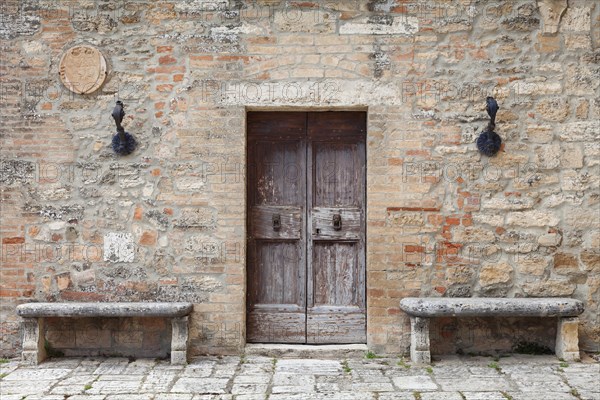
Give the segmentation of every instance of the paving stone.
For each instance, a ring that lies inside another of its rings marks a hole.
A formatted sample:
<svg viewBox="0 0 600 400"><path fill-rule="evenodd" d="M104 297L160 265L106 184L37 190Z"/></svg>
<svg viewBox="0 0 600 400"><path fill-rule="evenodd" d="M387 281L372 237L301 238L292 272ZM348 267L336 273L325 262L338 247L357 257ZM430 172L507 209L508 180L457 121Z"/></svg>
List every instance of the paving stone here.
<svg viewBox="0 0 600 400"><path fill-rule="evenodd" d="M393 378L393 382L396 387L401 390L412 390L421 392L422 391L433 391L438 390L438 387L429 376L409 376L407 377L399 377Z"/></svg>
<svg viewBox="0 0 600 400"><path fill-rule="evenodd" d="M138 392L142 382L142 378L138 376L117 376L111 375L109 376L101 376L97 381L92 384L92 388L88 389L85 393L94 394L121 394L136 393Z"/></svg>
<svg viewBox="0 0 600 400"><path fill-rule="evenodd" d="M413 392L396 392L394 393L380 393L378 399L381 400L415 400L415 398Z"/></svg>
<svg viewBox="0 0 600 400"><path fill-rule="evenodd" d="M108 395L105 400L151 400L155 397L154 396L153 394L118 394L114 395Z"/></svg>
<svg viewBox="0 0 600 400"><path fill-rule="evenodd" d="M84 386L91 383L96 379L97 379L97 376L89 374L82 374L80 375L72 375L65 378L60 381L59 384L60 386L67 385L79 385L83 387Z"/></svg>
<svg viewBox="0 0 600 400"><path fill-rule="evenodd" d="M123 373L127 367L129 362L128 359L116 358L118 359L108 359L102 362L97 368L94 372L94 374L109 374L114 375Z"/></svg>
<svg viewBox="0 0 600 400"><path fill-rule="evenodd" d="M82 363L83 360L79 358L51 358L44 361L42 365L44 369L65 368L71 369L75 368Z"/></svg>
<svg viewBox="0 0 600 400"><path fill-rule="evenodd" d="M2 396L11 394L18 395L32 395L44 393L48 391L51 387L58 382L55 380L43 380L21 381L14 381L6 380L6 376L0 383L0 389Z"/></svg>
<svg viewBox="0 0 600 400"><path fill-rule="evenodd" d="M146 377L141 386L140 391L143 392L149 392L153 393L168 392L169 389L178 376L178 371L162 370L152 370Z"/></svg>
<svg viewBox="0 0 600 400"><path fill-rule="evenodd" d="M83 394L84 392L84 385L60 385L53 387L50 392L53 395L57 395L70 396L74 395Z"/></svg>
<svg viewBox="0 0 600 400"><path fill-rule="evenodd" d="M235 397L235 400L264 400L266 399L266 395L264 394L240 394Z"/></svg>
<svg viewBox="0 0 600 400"><path fill-rule="evenodd" d="M342 392L333 393L328 393L308 394L304 393L294 394L275 394L270 396L268 400L375 400L375 395L371 393ZM410 399L414 400L414 398Z"/></svg>
<svg viewBox="0 0 600 400"><path fill-rule="evenodd" d="M47 369L20 369L16 370L3 378L3 381L25 381L30 382L44 380L57 380L63 378L71 372L71 370L62 368L51 369Z"/></svg>
<svg viewBox="0 0 600 400"><path fill-rule="evenodd" d="M2 391L2 386L0 383L0 390L2 393L2 400L22 400L23 398L23 396L22 395L18 395L4 394L4 391Z"/></svg>
<svg viewBox="0 0 600 400"><path fill-rule="evenodd" d="M8 374L10 373L19 367L19 364L16 362L9 362L11 363L0 364L0 374Z"/></svg>
<svg viewBox="0 0 600 400"><path fill-rule="evenodd" d="M236 384L242 384L246 383L255 384L265 384L269 383L270 379L270 375L265 374L263 375L239 375L235 376L233 383Z"/></svg>
<svg viewBox="0 0 600 400"><path fill-rule="evenodd" d="M561 392L570 392L571 388L566 384L563 381L560 377L552 373L550 374L531 374L524 376L513 376L512 378L520 390L524 392L538 392L542 391Z"/></svg>
<svg viewBox="0 0 600 400"><path fill-rule="evenodd" d="M582 400L596 400L600 399L600 395L596 392L580 391L582 392L578 392L581 399Z"/></svg>
<svg viewBox="0 0 600 400"><path fill-rule="evenodd" d="M225 394L228 381L228 379L218 378L208 378L198 379L197 377L193 378L184 377L178 379L171 390L172 393L191 393L214 394Z"/></svg>
<svg viewBox="0 0 600 400"><path fill-rule="evenodd" d="M95 372L98 368L101 363L100 361L92 361L84 360L73 370L73 374L91 374Z"/></svg>
<svg viewBox="0 0 600 400"><path fill-rule="evenodd" d="M212 375L212 377L230 377L235 373L237 369L237 365L221 365L216 367Z"/></svg>
<svg viewBox="0 0 600 400"><path fill-rule="evenodd" d="M316 377L309 375L301 375L289 373L275 373L273 376L273 385L278 386L314 386L316 382Z"/></svg>
<svg viewBox="0 0 600 400"><path fill-rule="evenodd" d="M590 390L594 392L600 393L600 374L593 374L583 373L578 375L566 375L569 386L578 390Z"/></svg>
<svg viewBox="0 0 600 400"><path fill-rule="evenodd" d="M312 393L316 392L316 388L312 386L273 386L271 390L272 393Z"/></svg>
<svg viewBox="0 0 600 400"><path fill-rule="evenodd" d="M148 373L156 364L154 360L136 360L135 362L128 364L126 368L123 373L129 375L144 375Z"/></svg>
<svg viewBox="0 0 600 400"><path fill-rule="evenodd" d="M491 368L487 366L483 367L478 366L474 367L469 367L470 374L474 376L487 377L493 377L498 376L498 371L497 371L493 368Z"/></svg>
<svg viewBox="0 0 600 400"><path fill-rule="evenodd" d="M207 362L209 363L197 364L192 364L187 366L183 371L182 376L206 377L209 377L212 373L216 363L214 362Z"/></svg>
<svg viewBox="0 0 600 400"><path fill-rule="evenodd" d="M319 392L334 392L341 391L341 386L337 383L332 383L327 382L323 383L317 383L316 386L316 391Z"/></svg>
<svg viewBox="0 0 600 400"><path fill-rule="evenodd" d="M90 395L87 394L83 395L74 395L69 397L69 400L104 400L106 397L106 395Z"/></svg>
<svg viewBox="0 0 600 400"><path fill-rule="evenodd" d="M180 394L164 393L160 393L156 395L154 400L191 400L193 396L192 394Z"/></svg>
<svg viewBox="0 0 600 400"><path fill-rule="evenodd" d="M390 383L384 383L376 382L372 383L366 382L361 382L352 384L352 389L358 391L366 391L379 392L394 391L393 385Z"/></svg>
<svg viewBox="0 0 600 400"><path fill-rule="evenodd" d="M120 374L120 375L107 374L105 375L101 375L97 377L97 381L101 381L99 382L106 381L140 381L144 379L144 377L145 376Z"/></svg>
<svg viewBox="0 0 600 400"><path fill-rule="evenodd" d="M463 400L463 397L457 392L427 392L423 393L420 393L421 400ZM505 400L507 399L502 399Z"/></svg>
<svg viewBox="0 0 600 400"><path fill-rule="evenodd" d="M502 393L498 392L462 392L463 395L466 400L506 400L506 398Z"/></svg>
<svg viewBox="0 0 600 400"><path fill-rule="evenodd" d="M468 377L457 375L454 379L446 378L436 378L437 383L441 386L442 390L447 391L505 391L511 389L510 385L503 377L493 378L487 378L483 377L479 378L475 377Z"/></svg>
<svg viewBox="0 0 600 400"><path fill-rule="evenodd" d="M357 370L353 370L352 373L353 379L355 379L364 382L375 383L379 382L380 383L389 383L391 378L385 375L382 370L369 369L364 371Z"/></svg>
<svg viewBox="0 0 600 400"><path fill-rule="evenodd" d="M268 384L260 384L244 383L242 384L235 384L232 386L231 393L235 395L243 394L247 394L266 393L268 388Z"/></svg>
<svg viewBox="0 0 600 400"><path fill-rule="evenodd" d="M577 398L568 393L541 392L532 393L534 392L526 393L518 392L514 392L508 391L507 394L511 396L513 400L574 400ZM596 400L595 398L591 400Z"/></svg>

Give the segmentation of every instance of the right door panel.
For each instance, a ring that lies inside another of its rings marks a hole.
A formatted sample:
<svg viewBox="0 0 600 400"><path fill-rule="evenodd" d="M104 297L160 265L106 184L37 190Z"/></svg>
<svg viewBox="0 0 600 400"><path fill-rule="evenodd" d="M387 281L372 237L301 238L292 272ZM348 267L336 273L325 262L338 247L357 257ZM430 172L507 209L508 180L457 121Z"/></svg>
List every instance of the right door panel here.
<svg viewBox="0 0 600 400"><path fill-rule="evenodd" d="M354 124L347 113L309 113L307 126L309 135L307 194L309 218L307 305L307 343L362 343L366 341L365 264L364 238L365 234L365 156L364 129L362 123Z"/></svg>

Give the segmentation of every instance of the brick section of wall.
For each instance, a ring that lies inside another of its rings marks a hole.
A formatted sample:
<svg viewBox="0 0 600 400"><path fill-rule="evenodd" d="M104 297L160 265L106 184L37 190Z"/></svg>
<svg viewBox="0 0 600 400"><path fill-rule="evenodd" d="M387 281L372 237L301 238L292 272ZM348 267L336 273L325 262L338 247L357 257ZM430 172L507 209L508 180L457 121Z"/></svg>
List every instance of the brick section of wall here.
<svg viewBox="0 0 600 400"><path fill-rule="evenodd" d="M599 79L600 7L593 1L570 1L556 34L542 32L543 19L534 0L485 3L473 1L331 1L323 2L161 1L107 1L37 2L10 0L2 3L0 84L2 212L2 266L0 273L1 353L15 355L21 341L14 306L26 301L190 301L195 304L190 331L191 354L240 353L245 342L245 111L250 109L368 109L367 270L368 344L374 352L403 353L409 344L409 323L397 304L405 296L572 296L586 303L580 328L582 349L599 351L600 242L599 199ZM74 95L61 85L57 65L65 49L84 43L98 47L107 59L110 73L101 89L91 95ZM505 144L496 158L485 158L477 152L474 141L486 124L485 96L494 95L500 104L496 127ZM139 148L129 157L116 157L109 145L115 129L109 114L118 98L126 104L125 128L138 139Z"/></svg>

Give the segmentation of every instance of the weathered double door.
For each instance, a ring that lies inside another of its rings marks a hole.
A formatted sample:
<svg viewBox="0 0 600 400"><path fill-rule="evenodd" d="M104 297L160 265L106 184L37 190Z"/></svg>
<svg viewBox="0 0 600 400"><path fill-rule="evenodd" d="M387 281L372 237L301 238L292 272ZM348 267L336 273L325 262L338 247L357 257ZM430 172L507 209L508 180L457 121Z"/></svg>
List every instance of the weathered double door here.
<svg viewBox="0 0 600 400"><path fill-rule="evenodd" d="M366 343L365 266L365 157L366 112L249 112L247 116L248 150L248 171L247 194L248 207L247 270L247 342L296 343Z"/></svg>

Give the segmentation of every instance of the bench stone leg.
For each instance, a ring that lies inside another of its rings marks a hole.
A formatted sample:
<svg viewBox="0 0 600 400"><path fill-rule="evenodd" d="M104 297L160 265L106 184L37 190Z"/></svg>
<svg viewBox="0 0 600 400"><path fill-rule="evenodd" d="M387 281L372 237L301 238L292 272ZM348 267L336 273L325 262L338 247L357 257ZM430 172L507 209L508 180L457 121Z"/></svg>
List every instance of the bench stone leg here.
<svg viewBox="0 0 600 400"><path fill-rule="evenodd" d="M575 316L570 318L559 318L558 321L555 352L557 357L567 361L580 361L578 342L578 331L579 319Z"/></svg>
<svg viewBox="0 0 600 400"><path fill-rule="evenodd" d="M187 351L188 329L188 316L183 317L172 318L172 330L171 353L171 364L176 365L185 365L187 362Z"/></svg>
<svg viewBox="0 0 600 400"><path fill-rule="evenodd" d="M25 364L36 365L43 361L46 357L44 331L45 333L44 324L44 318L24 318L23 325L24 330L22 360Z"/></svg>
<svg viewBox="0 0 600 400"><path fill-rule="evenodd" d="M411 361L415 363L423 363L427 364L431 363L429 329L429 318L411 317Z"/></svg>

